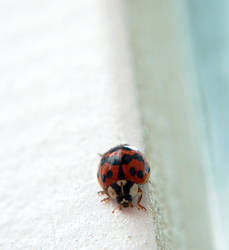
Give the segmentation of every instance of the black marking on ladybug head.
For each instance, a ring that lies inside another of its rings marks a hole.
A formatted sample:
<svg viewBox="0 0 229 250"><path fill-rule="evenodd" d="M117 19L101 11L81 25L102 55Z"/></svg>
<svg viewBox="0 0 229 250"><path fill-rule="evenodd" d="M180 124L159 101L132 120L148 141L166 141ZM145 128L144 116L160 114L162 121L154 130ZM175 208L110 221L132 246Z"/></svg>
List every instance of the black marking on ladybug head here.
<svg viewBox="0 0 229 250"><path fill-rule="evenodd" d="M124 194L129 194L130 193L130 189L133 185L134 183L132 181L128 181L124 184L126 185L123 185L123 190Z"/></svg>
<svg viewBox="0 0 229 250"><path fill-rule="evenodd" d="M108 187L108 194L112 197L110 198L114 199L120 204L124 207L128 207L131 202L132 202L133 198L137 195L138 189L138 185L133 182L125 180L120 180Z"/></svg>
<svg viewBox="0 0 229 250"><path fill-rule="evenodd" d="M132 199L131 195L127 194L123 195L121 195L117 197L118 204L119 203L120 203L124 201L124 200L127 201L132 201Z"/></svg>
<svg viewBox="0 0 229 250"><path fill-rule="evenodd" d="M124 201L121 203L123 207L129 207L129 202L125 201Z"/></svg>
<svg viewBox="0 0 229 250"><path fill-rule="evenodd" d="M111 186L115 191L118 196L121 192L121 186L119 186L116 182L112 184L111 185Z"/></svg>

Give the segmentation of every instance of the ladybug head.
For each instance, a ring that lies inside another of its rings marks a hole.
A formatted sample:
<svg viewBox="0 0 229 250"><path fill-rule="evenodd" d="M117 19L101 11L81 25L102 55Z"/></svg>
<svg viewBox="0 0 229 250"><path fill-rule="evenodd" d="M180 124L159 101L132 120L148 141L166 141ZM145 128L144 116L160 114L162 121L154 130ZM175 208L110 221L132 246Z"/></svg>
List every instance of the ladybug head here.
<svg viewBox="0 0 229 250"><path fill-rule="evenodd" d="M120 180L116 182L109 186L107 190L110 197L115 200L123 207L128 207L133 204L132 203L133 198L137 195L138 191L138 185L135 183L130 181L124 180Z"/></svg>

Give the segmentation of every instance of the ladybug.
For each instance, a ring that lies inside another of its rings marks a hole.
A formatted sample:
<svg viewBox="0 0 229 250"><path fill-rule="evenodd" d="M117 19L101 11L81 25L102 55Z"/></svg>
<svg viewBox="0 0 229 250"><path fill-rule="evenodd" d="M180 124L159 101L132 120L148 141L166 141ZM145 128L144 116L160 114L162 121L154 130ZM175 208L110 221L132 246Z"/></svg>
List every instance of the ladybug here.
<svg viewBox="0 0 229 250"><path fill-rule="evenodd" d="M150 174L150 167L148 163L142 153L136 148L127 144L123 144L112 148L102 155L99 165L97 176L98 181L103 190L97 193L101 194L105 194L109 196L101 201L107 201L111 199L116 201L120 205L113 210L113 214L115 210L129 207L133 207L133 199L140 193L137 203L137 208L145 210L147 209L141 205L140 202L142 198L142 191L139 186L140 185L144 184L148 181Z"/></svg>

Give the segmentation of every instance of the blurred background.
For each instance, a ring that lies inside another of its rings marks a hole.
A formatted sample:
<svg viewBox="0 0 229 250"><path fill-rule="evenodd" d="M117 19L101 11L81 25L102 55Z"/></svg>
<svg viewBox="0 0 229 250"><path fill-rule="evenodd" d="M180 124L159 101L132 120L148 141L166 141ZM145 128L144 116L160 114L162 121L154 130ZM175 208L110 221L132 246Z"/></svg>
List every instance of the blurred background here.
<svg viewBox="0 0 229 250"><path fill-rule="evenodd" d="M229 245L229 236L228 232L229 226L229 199L229 170L228 166L229 162L229 115L228 111L229 103L229 31L228 27L229 23L228 15L229 5L228 1L188 1L187 5L194 52L197 74L198 76L199 90L202 100L201 104L205 121L205 126L209 149L211 165L211 169L213 177L218 206L218 211L220 215L221 231L224 244L224 249L228 249Z"/></svg>
<svg viewBox="0 0 229 250"><path fill-rule="evenodd" d="M228 110L229 104L229 31L228 27L229 23L228 13L229 9L229 5L228 1L187 1L187 11L189 20L189 24L192 40L194 57L198 79L198 88L201 98L201 105L205 122L205 130L208 143L211 166L211 170L214 181L214 186L217 198L218 207L218 211L220 215L221 230L225 245L224 249L228 249L229 245L229 235L228 231L229 227L229 199L228 201L229 193L229 134L228 130L229 126L229 114Z"/></svg>
<svg viewBox="0 0 229 250"><path fill-rule="evenodd" d="M170 198L174 200L165 205L165 211L169 206L167 224L173 223L172 232L164 235L163 241L170 240L169 234L173 237L174 249L229 249L229 203L228 199L229 191L229 134L228 130L229 124L229 37L228 20L229 2L212 0L208 1L158 1L127 1L126 7L130 32L130 42L133 52L133 58L140 100L140 104L146 142L151 155L151 159L157 158L153 153L157 148L164 149L165 158L169 157L166 148L170 143L168 137L171 137L177 150L163 165L165 173L158 173L159 176L166 176L166 181L171 183L155 183L163 189L168 202ZM156 138L163 145L159 146L155 142ZM185 153L182 147L189 151L189 156ZM177 157L173 166L170 161ZM196 156L199 160L193 161ZM166 134L167 138L162 139ZM188 133L193 138L189 138ZM170 148L170 152L175 150ZM158 136L161 133L165 135Z"/></svg>

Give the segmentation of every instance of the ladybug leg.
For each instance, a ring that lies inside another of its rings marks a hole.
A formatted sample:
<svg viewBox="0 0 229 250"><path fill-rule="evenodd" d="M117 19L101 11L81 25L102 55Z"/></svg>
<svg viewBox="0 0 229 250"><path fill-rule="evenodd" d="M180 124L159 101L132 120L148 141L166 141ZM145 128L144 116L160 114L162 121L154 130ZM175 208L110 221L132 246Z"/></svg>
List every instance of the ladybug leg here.
<svg viewBox="0 0 229 250"><path fill-rule="evenodd" d="M105 198L100 201L102 202L106 202L110 200L110 197L109 197L108 193L104 190L103 191L99 191L98 194L99 195L107 195L108 197Z"/></svg>
<svg viewBox="0 0 229 250"><path fill-rule="evenodd" d="M140 195L138 199L137 204L138 207L136 207L140 210L141 209L145 211L146 211L146 208L140 204L140 202L142 198L142 191L139 187L138 189L138 193L139 191Z"/></svg>
<svg viewBox="0 0 229 250"><path fill-rule="evenodd" d="M107 196L107 192L103 190L104 191L100 191L99 190L98 195L105 195L106 194Z"/></svg>
<svg viewBox="0 0 229 250"><path fill-rule="evenodd" d="M133 208L133 205L130 201L129 206L129 207Z"/></svg>
<svg viewBox="0 0 229 250"><path fill-rule="evenodd" d="M100 201L102 202L106 202L110 200L110 197L109 197L108 193L104 190L103 191L99 191L98 194L99 195L107 195L108 197L105 198Z"/></svg>
<svg viewBox="0 0 229 250"><path fill-rule="evenodd" d="M110 200L110 197L106 197L108 198L104 198L103 200L100 201L102 202L106 202Z"/></svg>
<svg viewBox="0 0 229 250"><path fill-rule="evenodd" d="M122 206L120 205L116 207L112 212L113 213L117 210L122 210Z"/></svg>

